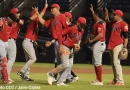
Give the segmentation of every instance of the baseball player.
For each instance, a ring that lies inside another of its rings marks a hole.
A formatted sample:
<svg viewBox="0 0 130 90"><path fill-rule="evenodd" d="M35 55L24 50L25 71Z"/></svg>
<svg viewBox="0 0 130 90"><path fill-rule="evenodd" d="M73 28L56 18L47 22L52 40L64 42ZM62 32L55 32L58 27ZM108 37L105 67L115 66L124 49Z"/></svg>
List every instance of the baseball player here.
<svg viewBox="0 0 130 90"><path fill-rule="evenodd" d="M108 45L108 50L110 50L111 60L112 64L112 68L114 76L113 80L111 80L113 81L107 84L121 85L124 85L124 81L122 72L122 68L120 62L120 60L118 56L120 51L124 48L127 48L128 38L128 26L126 22L122 19L123 13L121 10L115 10L112 15L112 17L114 21L115 22L111 22L112 26L111 36L110 37ZM108 12L106 8L106 16L108 16ZM108 17L105 19L109 21Z"/></svg>
<svg viewBox="0 0 130 90"><path fill-rule="evenodd" d="M66 79L68 75L72 68L73 62L73 56L70 58L69 56L71 55L69 54L73 52L73 46L74 48L74 52L75 52L79 50L80 48L79 42L81 39L82 35L84 31L83 28L86 23L86 19L82 17L79 17L77 21L76 25L74 25L63 30L62 31L60 35L59 33L58 43L59 41L59 53L60 59L59 59L61 63L62 64L60 64L55 68L49 72L48 72L47 76L48 74L48 83L51 85L53 81L54 75L60 72L62 72L62 73L57 81L57 86L68 86L64 83L64 79ZM63 37L62 39L62 36L65 36L66 38Z"/></svg>
<svg viewBox="0 0 130 90"><path fill-rule="evenodd" d="M103 85L102 78L102 58L103 52L104 52L106 48L105 39L106 24L105 22L104 22L102 18L103 18L103 14L101 10L100 10L96 12L94 12L92 3L90 9L91 10L93 17L95 21L94 27L93 25L94 30L93 35L94 33L95 38L91 40L89 38L88 43L92 44L90 43L93 43L93 57L92 61L95 69L96 76L96 80L92 82L89 83L92 85Z"/></svg>
<svg viewBox="0 0 130 90"><path fill-rule="evenodd" d="M7 65L8 76L8 80L13 81L11 82L15 82L10 78L10 73L12 69L12 67L15 61L16 57L16 50L17 52L16 44L16 40L18 36L20 29L20 25L23 25L23 23L21 20L20 23L14 22L12 24L12 29L9 37L7 51L7 56L8 60ZM20 13L18 9L16 8L12 8L10 11L10 13L14 14L18 19L20 17Z"/></svg>
<svg viewBox="0 0 130 90"><path fill-rule="evenodd" d="M14 14L10 14L6 17L0 18L0 69L3 79L3 83L5 84L9 84L13 83L9 80L8 79L7 67L7 63L6 50L8 46L8 41L10 34L10 33L12 29L12 24L15 19L16 21L16 16ZM17 20L18 22L20 21L18 20Z"/></svg>
<svg viewBox="0 0 130 90"><path fill-rule="evenodd" d="M17 72L17 76L18 74L22 80L27 81L35 81L29 77L29 73L31 65L35 62L36 62L36 55L33 45L34 43L38 45L36 41L38 36L38 19L36 14L34 10L31 12L31 16L30 20L31 20L28 26L27 31L25 35L24 41L23 41L22 45L24 50L25 56L27 62L26 63L23 67L22 69ZM45 3L45 6L41 14L40 13L41 17L43 13L43 16L45 12L47 7L48 7L48 4Z"/></svg>
<svg viewBox="0 0 130 90"><path fill-rule="evenodd" d="M58 43L58 37L59 33L63 30L62 29L67 27L66 19L65 15L60 13L60 6L57 4L52 4L51 7L51 12L54 16L55 17L45 21L41 16L41 14L40 16L37 9L36 11L38 15L39 20L41 24L48 28L49 27L51 27L51 31L53 40L51 41L47 41L45 45L47 46L45 47L49 47L53 42L54 44L55 55L55 59L59 65L61 62L58 61L61 61L57 59L60 59L58 53L58 46L59 48Z"/></svg>
<svg viewBox="0 0 130 90"><path fill-rule="evenodd" d="M66 28L70 26L71 26L71 22L72 14L69 12L65 12L64 14L66 18L66 22L67 26ZM56 57L54 63L55 61L55 66L56 68L58 64L60 64L59 62L57 65L57 60ZM55 74L54 78L55 77L56 80L57 78L58 73L56 74ZM69 76L70 79L72 76L71 74L67 76ZM57 52L56 51L56 53L57 53Z"/></svg>
<svg viewBox="0 0 130 90"><path fill-rule="evenodd" d="M73 80L73 82L79 79L74 73L74 72L71 71L68 76L65 82L68 83L72 81ZM68 26L65 28L72 26L71 20L72 18L72 14L69 12L65 12L64 14L66 18L66 22ZM54 63L55 61L55 67L57 67L58 63L57 65L57 60L55 59ZM57 79L57 75L59 74L55 74L54 78L55 76L55 79ZM72 74L72 75L71 76L71 74ZM72 79L72 78L73 78L74 79Z"/></svg>
<svg viewBox="0 0 130 90"><path fill-rule="evenodd" d="M66 83L74 82L79 80L79 78L71 69L71 71L68 76L65 82ZM70 27L74 25L71 23L72 15L70 12L69 12L65 12L64 14L67 20L67 24L69 28Z"/></svg>

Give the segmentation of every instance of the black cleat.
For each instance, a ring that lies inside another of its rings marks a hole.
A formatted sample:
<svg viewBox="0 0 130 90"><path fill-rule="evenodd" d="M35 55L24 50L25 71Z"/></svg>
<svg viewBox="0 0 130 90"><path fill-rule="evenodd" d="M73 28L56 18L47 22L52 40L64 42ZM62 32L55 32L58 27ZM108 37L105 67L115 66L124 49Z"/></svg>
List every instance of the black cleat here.
<svg viewBox="0 0 130 90"><path fill-rule="evenodd" d="M35 81L33 79L29 78L26 76L24 79L24 81Z"/></svg>
<svg viewBox="0 0 130 90"><path fill-rule="evenodd" d="M18 71L17 73L18 77L19 75L21 79L24 80L24 73L20 71Z"/></svg>
<svg viewBox="0 0 130 90"><path fill-rule="evenodd" d="M67 80L63 83L68 84L69 84L73 81L70 79L65 79Z"/></svg>

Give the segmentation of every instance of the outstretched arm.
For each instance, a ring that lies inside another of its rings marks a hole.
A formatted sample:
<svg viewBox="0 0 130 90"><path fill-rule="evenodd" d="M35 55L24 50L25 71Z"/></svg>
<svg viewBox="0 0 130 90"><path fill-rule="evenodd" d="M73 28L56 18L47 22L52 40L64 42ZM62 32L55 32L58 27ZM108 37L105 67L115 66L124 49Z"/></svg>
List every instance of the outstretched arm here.
<svg viewBox="0 0 130 90"><path fill-rule="evenodd" d="M108 10L109 9L105 8L105 20L106 22L110 22L109 17Z"/></svg>
<svg viewBox="0 0 130 90"><path fill-rule="evenodd" d="M35 13L36 13L40 23L43 25L44 25L45 21L42 17L44 16L47 6L48 8L47 0L46 0L45 5L45 6L39 15L38 8L35 8Z"/></svg>
<svg viewBox="0 0 130 90"><path fill-rule="evenodd" d="M43 17L48 6L47 0L45 0L45 6L42 11L41 10L40 16Z"/></svg>
<svg viewBox="0 0 130 90"><path fill-rule="evenodd" d="M93 19L96 20L96 15L94 11L93 6L94 5L90 4L90 10L92 13Z"/></svg>

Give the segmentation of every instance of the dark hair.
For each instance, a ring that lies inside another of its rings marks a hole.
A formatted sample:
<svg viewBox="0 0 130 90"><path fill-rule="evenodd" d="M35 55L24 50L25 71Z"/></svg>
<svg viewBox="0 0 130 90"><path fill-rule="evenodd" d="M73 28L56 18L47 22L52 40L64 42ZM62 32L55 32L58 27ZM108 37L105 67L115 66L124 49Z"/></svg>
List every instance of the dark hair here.
<svg viewBox="0 0 130 90"><path fill-rule="evenodd" d="M81 28L83 28L88 25L85 24L82 24L80 23Z"/></svg>
<svg viewBox="0 0 130 90"><path fill-rule="evenodd" d="M12 20L15 21L16 19L16 18L15 14L10 13L6 16L8 17Z"/></svg>
<svg viewBox="0 0 130 90"><path fill-rule="evenodd" d="M95 12L96 15L100 18L104 20L104 15L103 10L99 9L98 8Z"/></svg>

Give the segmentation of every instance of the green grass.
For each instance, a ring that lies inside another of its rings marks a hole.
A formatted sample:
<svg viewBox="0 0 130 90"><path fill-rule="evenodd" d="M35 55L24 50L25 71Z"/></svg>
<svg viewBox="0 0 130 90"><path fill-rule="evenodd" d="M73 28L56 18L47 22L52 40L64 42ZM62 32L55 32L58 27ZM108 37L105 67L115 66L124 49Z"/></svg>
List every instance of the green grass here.
<svg viewBox="0 0 130 90"><path fill-rule="evenodd" d="M36 67L54 67L54 66L53 62L52 64L48 63L36 63L31 66ZM75 64L74 63L73 68L93 68L93 65L91 64ZM26 63L24 62L20 62L22 63L18 62L15 62L14 66L18 66L17 67L22 66ZM111 65L103 65L103 68L111 68ZM123 69L129 69L129 66L123 66Z"/></svg>
<svg viewBox="0 0 130 90"><path fill-rule="evenodd" d="M25 86L29 87L30 85L30 87L37 86L41 88L39 89L34 89L37 90L129 90L130 88L130 84L129 77L130 79L129 75L124 75L125 83L125 85L123 86L117 86L111 85L107 85L107 82L111 81L112 77L112 75L111 74L107 74L103 75L103 77L104 85L102 86L93 86L88 83L95 79L95 75L93 74L78 74L78 75L80 78L80 80L74 83L72 83L68 86L67 87L65 86L56 86L55 84L51 85L48 85L46 81L46 74L42 73L44 74L38 73L31 73L30 77L35 79L35 82L26 82L21 80L16 74L17 73L12 73L11 78L12 76L13 81L14 79L15 81L13 84L7 86L9 86L13 86L17 88L17 89L14 90L19 90L18 88L19 86L23 87ZM32 89L20 89L23 90L34 90ZM6 85L2 84L0 84L4 87L7 87ZM9 90L10 89L5 89L5 90ZM4 89L0 89L1 90L2 90Z"/></svg>
<svg viewBox="0 0 130 90"><path fill-rule="evenodd" d="M0 83L0 90L124 90L130 90L130 75L126 74L124 74L125 85L123 86L117 86L111 85L107 85L107 82L110 82L112 79L113 75L111 74L103 74L103 79L104 85L102 86L93 86L88 83L92 81L95 80L95 74L87 74L87 73L85 74L77 73L80 79L80 80L74 83L72 83L68 86L56 86L56 84L50 85L47 84L46 79L46 73L32 73L31 72L30 77L36 80L33 82L27 82L23 81L17 76L15 72L14 71L11 75L11 77L15 82L13 84L9 85L5 85ZM55 66L52 64L40 63L36 63L32 66L35 67L51 67ZM75 64L74 67L77 68L89 68L93 67L92 65L84 64ZM24 64L25 63L15 63L15 66L20 66ZM112 67L108 65L106 66L105 64L104 68L110 68ZM31 87L38 87L41 89L34 89ZM129 69L129 67L125 66L122 68ZM23 89L24 86L25 87L27 87L27 89L25 88ZM21 86L22 88L22 89L20 89ZM10 89L7 88L11 87L10 88ZM11 88L12 86L12 89ZM3 89L4 88L6 89Z"/></svg>

